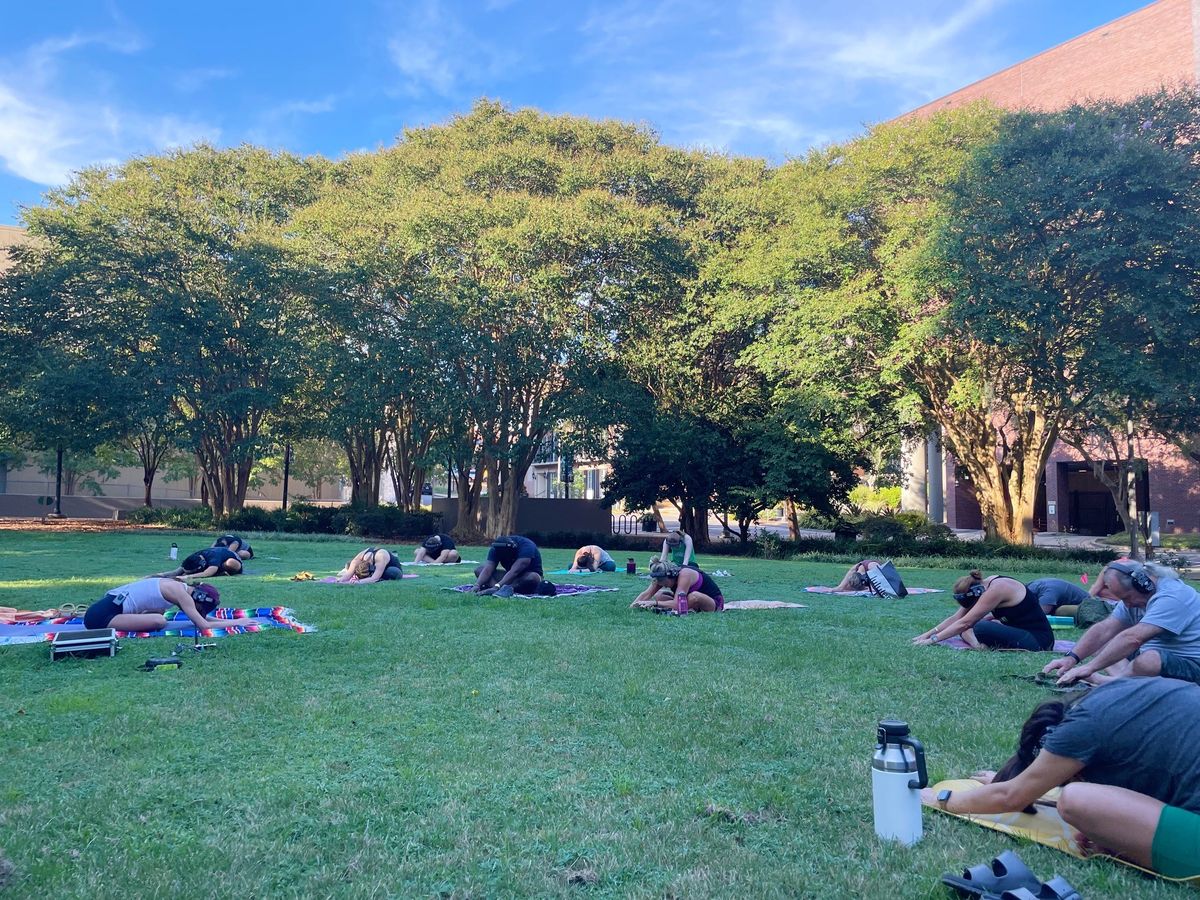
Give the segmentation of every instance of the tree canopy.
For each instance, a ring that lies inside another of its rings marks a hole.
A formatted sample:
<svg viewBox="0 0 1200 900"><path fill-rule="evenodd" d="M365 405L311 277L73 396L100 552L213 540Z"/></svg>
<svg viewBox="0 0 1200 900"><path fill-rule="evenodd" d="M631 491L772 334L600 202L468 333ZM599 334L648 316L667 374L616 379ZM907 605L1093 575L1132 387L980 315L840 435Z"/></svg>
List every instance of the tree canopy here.
<svg viewBox="0 0 1200 900"><path fill-rule="evenodd" d="M0 285L0 368L11 389L0 403L0 431L32 448L84 452L118 439L141 460L148 499L155 471L176 447L197 455L208 500L219 513L241 506L256 462L283 444L342 447L355 504L375 504L387 470L402 506L416 507L429 468L446 466L457 483L463 536L511 532L525 474L546 439L613 458L607 499L642 506L670 499L696 540L705 541L709 511L728 512L742 538L760 511L780 502L834 514L857 478L899 453L902 440L939 431L976 490L989 533L1029 541L1040 475L1057 440L1095 447L1135 426L1194 451L1200 380L1188 364L1198 348L1196 276L1200 252L1194 89L1052 112L1007 113L985 105L889 123L782 165L669 148L645 127L514 109L486 100L441 125L407 130L393 146L333 162L252 148L195 147L84 171L25 214L33 239Z"/></svg>

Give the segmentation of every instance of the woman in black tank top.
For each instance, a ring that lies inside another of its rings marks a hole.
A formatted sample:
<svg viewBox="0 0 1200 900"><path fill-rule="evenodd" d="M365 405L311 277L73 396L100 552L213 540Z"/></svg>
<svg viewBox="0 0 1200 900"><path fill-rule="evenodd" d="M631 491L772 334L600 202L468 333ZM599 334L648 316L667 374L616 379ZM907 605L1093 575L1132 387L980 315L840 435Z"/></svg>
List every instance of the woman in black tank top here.
<svg viewBox="0 0 1200 900"><path fill-rule="evenodd" d="M1036 597L1022 582L1008 576L996 575L985 579L980 571L976 570L961 578L954 584L954 598L960 608L934 628L914 638L913 644L930 644L958 636L975 649L991 648L1042 651L1052 649L1054 640L1049 622Z"/></svg>

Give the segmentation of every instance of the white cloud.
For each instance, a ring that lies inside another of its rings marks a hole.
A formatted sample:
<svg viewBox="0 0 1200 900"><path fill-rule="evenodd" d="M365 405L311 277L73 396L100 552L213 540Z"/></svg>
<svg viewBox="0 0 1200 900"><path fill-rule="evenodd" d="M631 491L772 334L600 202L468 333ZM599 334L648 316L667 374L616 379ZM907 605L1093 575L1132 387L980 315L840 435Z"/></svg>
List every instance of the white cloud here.
<svg viewBox="0 0 1200 900"><path fill-rule="evenodd" d="M219 138L220 130L211 125L175 115L146 114L114 103L102 96L66 97L57 82L60 55L88 44L99 44L121 53L135 53L142 45L136 37L102 34L47 39L34 46L0 70L0 167L20 177L41 185L56 186L68 182L73 172L90 165L113 162L136 153L151 152Z"/></svg>
<svg viewBox="0 0 1200 900"><path fill-rule="evenodd" d="M172 85L179 91L183 93L190 93L198 91L214 82L230 78L236 74L235 70L221 67L208 67L191 69L180 72L172 79Z"/></svg>
<svg viewBox="0 0 1200 900"><path fill-rule="evenodd" d="M470 90L503 73L515 62L516 54L474 33L439 0L420 0L406 6L407 13L387 43L390 59L403 76L405 89L416 95L432 92L448 98L463 89Z"/></svg>
<svg viewBox="0 0 1200 900"><path fill-rule="evenodd" d="M902 17L881 21L860 32L816 28L788 11L778 10L772 31L779 37L775 50L803 54L810 71L824 72L827 80L851 83L875 81L900 85L905 91L929 97L949 91L990 70L993 65L987 53L980 53L980 47L962 42L963 33L980 22L1006 0L970 0L942 19L935 11L924 12L908 7Z"/></svg>
<svg viewBox="0 0 1200 900"><path fill-rule="evenodd" d="M972 0L953 7L948 0L917 0L901 6L885 0L823 0L801 4L765 0L717 7L706 1L684 5L678 0L637 3L631 1L596 8L581 28L585 44L578 63L581 71L600 66L602 74L582 84L576 99L623 117L640 116L656 123L668 141L721 150L752 151L778 158L803 154L807 149L852 135L864 122L847 118L847 110L863 110L861 118L888 118L979 78L1004 63L989 51L988 37L970 34L1005 0ZM852 33L841 24L852 18L867 24Z"/></svg>
<svg viewBox="0 0 1200 900"><path fill-rule="evenodd" d="M0 157L6 169L22 178L44 185L56 185L67 181L73 166L72 160L81 149L78 141L69 137L61 114L40 104L36 107L24 101L5 85L0 82Z"/></svg>
<svg viewBox="0 0 1200 900"><path fill-rule="evenodd" d="M297 115L311 115L327 113L333 111L337 104L337 97L332 94L318 99L289 101L279 105L269 112L268 115L279 117Z"/></svg>

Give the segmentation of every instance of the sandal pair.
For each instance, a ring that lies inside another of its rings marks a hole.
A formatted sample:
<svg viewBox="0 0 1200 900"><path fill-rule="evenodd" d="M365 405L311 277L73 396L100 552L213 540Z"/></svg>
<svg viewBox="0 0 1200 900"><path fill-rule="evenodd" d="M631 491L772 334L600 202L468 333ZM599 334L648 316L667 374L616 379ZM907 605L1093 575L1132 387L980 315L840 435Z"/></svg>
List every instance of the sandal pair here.
<svg viewBox="0 0 1200 900"><path fill-rule="evenodd" d="M960 895L978 897L982 900L1081 900L1080 895L1069 882L1058 876L1044 883L1032 872L1014 851L1005 851L988 863L982 863L964 870L962 877L947 873L942 876L942 882L958 891Z"/></svg>

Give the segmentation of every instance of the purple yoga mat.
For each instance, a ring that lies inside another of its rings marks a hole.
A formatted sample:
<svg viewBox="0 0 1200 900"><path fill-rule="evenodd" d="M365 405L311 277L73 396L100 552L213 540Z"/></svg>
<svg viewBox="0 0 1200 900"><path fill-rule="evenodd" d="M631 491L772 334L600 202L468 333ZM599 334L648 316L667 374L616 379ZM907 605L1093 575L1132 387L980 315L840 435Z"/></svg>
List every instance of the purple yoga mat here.
<svg viewBox="0 0 1200 900"><path fill-rule="evenodd" d="M568 596L578 594L601 592L617 592L618 588L608 587L601 587L593 585L571 584L556 584L556 596ZM465 593L469 592L474 584L466 584L447 588L456 592ZM518 593L513 596L526 598L543 597L546 595L531 595Z"/></svg>
<svg viewBox="0 0 1200 900"><path fill-rule="evenodd" d="M970 649L966 643L959 637L952 637L954 638L939 642L938 646L944 646L956 650L965 650ZM1052 651L1059 654L1064 654L1072 650L1075 645L1075 641L1061 640L1055 640ZM1016 652L1032 652L1030 651L1013 651ZM1042 652L1052 652L1050 651L1039 651Z"/></svg>

